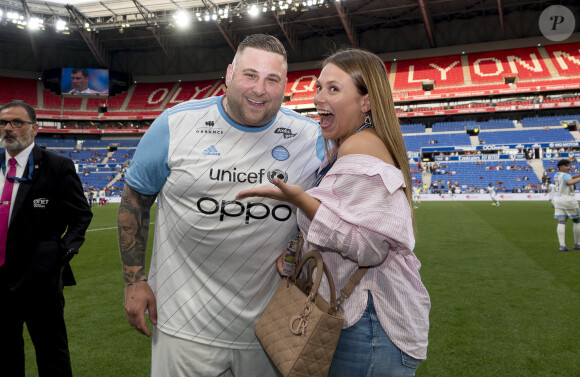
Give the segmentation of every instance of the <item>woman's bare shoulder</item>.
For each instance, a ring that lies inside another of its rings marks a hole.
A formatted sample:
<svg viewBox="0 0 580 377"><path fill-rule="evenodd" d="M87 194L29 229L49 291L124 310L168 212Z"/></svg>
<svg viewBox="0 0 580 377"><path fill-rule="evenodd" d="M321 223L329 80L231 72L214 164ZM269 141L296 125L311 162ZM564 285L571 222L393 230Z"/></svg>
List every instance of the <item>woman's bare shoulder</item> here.
<svg viewBox="0 0 580 377"><path fill-rule="evenodd" d="M346 155L357 154L369 155L377 158L389 164L394 165L394 161L391 154L373 129L366 129L351 136L344 141L340 146L338 152L338 158Z"/></svg>

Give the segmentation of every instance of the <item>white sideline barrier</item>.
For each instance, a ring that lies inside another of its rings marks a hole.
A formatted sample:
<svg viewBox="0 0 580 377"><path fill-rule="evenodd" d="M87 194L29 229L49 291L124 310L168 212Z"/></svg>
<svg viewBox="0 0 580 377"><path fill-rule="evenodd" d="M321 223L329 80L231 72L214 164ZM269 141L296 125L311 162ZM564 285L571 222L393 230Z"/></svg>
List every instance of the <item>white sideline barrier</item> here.
<svg viewBox="0 0 580 377"><path fill-rule="evenodd" d="M440 195L438 194L420 194L418 197L420 201L491 201L489 194L457 194L453 195L445 194ZM548 201L549 196L543 193L498 193L497 198L501 201ZM576 193L576 199L580 201L580 193Z"/></svg>
<svg viewBox="0 0 580 377"><path fill-rule="evenodd" d="M447 194L437 195L439 194L421 194L419 197L419 201L491 201L489 194L457 194L452 196ZM526 193L498 193L497 196L500 201L506 200L507 201L548 201L549 196L542 193L538 194L534 193L530 194ZM118 196L108 196L107 198L109 203L120 203L122 197ZM575 193L576 199L580 201L580 193Z"/></svg>

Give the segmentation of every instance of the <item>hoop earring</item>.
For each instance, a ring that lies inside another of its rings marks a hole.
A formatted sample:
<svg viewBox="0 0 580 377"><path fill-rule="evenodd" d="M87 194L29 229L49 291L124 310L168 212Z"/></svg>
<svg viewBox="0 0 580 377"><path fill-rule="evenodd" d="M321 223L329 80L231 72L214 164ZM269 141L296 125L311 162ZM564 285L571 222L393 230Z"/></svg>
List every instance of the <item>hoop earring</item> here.
<svg viewBox="0 0 580 377"><path fill-rule="evenodd" d="M365 119L364 117L364 121L363 125L367 127L373 127L372 118L371 119L370 115L366 115Z"/></svg>

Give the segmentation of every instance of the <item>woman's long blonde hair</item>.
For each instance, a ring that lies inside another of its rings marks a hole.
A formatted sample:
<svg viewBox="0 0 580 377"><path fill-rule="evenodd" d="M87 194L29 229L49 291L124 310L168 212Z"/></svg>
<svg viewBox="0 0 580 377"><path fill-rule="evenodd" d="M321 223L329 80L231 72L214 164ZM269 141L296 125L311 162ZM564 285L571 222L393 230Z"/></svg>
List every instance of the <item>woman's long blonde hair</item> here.
<svg viewBox="0 0 580 377"><path fill-rule="evenodd" d="M393 157L397 168L402 172L406 186L404 190L408 200L412 216L414 230L416 230L412 199L412 184L411 173L404 141L395 109L391 89L388 80L388 75L384 63L378 56L365 50L348 48L338 51L324 60L321 67L331 63L350 75L360 95L368 94L371 106L370 114L375 131Z"/></svg>

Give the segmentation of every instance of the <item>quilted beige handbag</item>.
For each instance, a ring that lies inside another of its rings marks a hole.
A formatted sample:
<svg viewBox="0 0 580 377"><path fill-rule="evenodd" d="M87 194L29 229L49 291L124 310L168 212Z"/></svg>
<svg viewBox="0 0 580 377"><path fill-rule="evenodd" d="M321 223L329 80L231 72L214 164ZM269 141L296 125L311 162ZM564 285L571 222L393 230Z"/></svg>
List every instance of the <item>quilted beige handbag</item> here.
<svg viewBox="0 0 580 377"><path fill-rule="evenodd" d="M283 278L255 328L255 333L265 350L284 377L308 377L327 376L339 338L343 323L343 318L338 312L338 306L333 279L328 268L324 263L320 251L314 250L306 254L296 267L291 277ZM361 268L353 276L341 294L341 302L349 295L368 268ZM327 277L331 294L331 303L327 302L317 294L323 272ZM297 278L302 268L306 263L310 263L306 279ZM314 282L312 279L313 267L317 267Z"/></svg>

